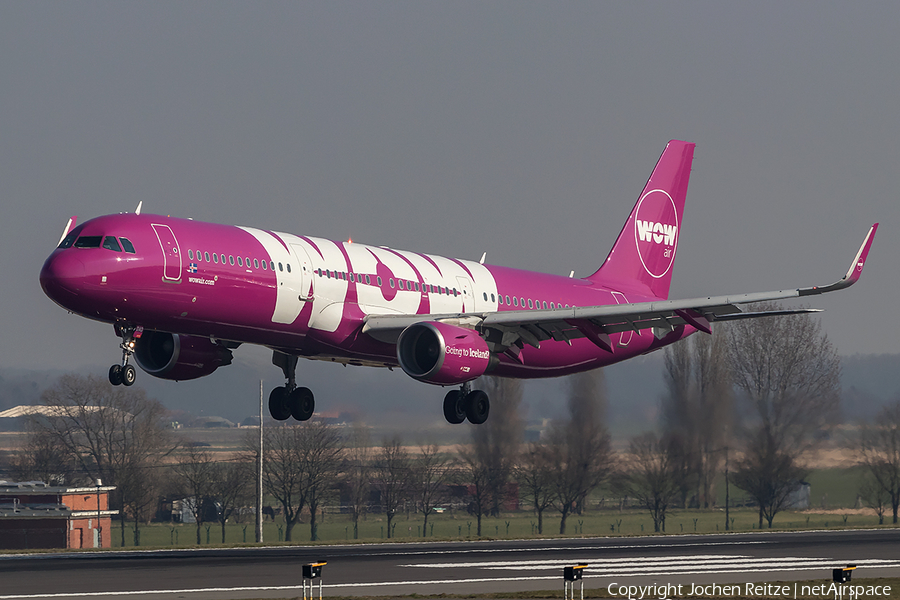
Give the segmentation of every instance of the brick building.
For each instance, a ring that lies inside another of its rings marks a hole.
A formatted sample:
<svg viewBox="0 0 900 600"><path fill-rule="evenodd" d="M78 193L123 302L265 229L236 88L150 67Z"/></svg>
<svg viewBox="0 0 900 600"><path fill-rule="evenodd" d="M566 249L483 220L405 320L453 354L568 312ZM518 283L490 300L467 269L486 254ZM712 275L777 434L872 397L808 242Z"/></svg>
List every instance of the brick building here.
<svg viewBox="0 0 900 600"><path fill-rule="evenodd" d="M111 540L111 517L119 512L109 509L108 495L116 486L86 486L82 487L52 486L42 482L23 482L19 483L0 481L0 549L75 548L109 547Z"/></svg>

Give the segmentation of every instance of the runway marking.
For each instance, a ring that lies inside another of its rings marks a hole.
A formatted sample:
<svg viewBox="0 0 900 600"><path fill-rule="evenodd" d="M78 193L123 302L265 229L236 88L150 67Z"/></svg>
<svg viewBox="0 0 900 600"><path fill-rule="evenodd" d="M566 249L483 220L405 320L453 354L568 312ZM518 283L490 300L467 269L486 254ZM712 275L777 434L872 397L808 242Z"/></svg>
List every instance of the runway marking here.
<svg viewBox="0 0 900 600"><path fill-rule="evenodd" d="M625 571L637 573L654 571L659 568L664 567L678 571L689 569L698 569L702 571L718 568L723 565L736 568L741 567L758 567L758 570L768 569L772 566L788 566L796 568L827 567L836 563L835 559L829 558L773 557L754 557L742 555L687 555L689 556L666 557L613 558L592 560L582 558L563 560L532 560L520 561L441 563L421 563L400 565L404 567L425 568L469 568L495 570L538 570L559 569L577 563L618 568L620 572ZM870 559L866 561L868 566L878 566L882 567L900 565L900 562L883 559Z"/></svg>
<svg viewBox="0 0 900 600"><path fill-rule="evenodd" d="M812 558L790 557L758 558L742 555L693 555L695 556L617 558L594 561L596 565L605 567L602 573L590 573L590 566L584 575L585 579L609 579L619 577L707 574L728 574L794 571L808 569L830 569L841 562L831 558ZM300 590L302 586L245 586L235 587L95 592L80 592L16 595L0 595L0 600L29 600L76 597L143 596L154 594L178 594ZM327 589L374 587L379 588L396 586L451 585L482 583L522 581L559 581L560 575L556 573L552 575L485 577L433 580L416 580L326 584ZM578 561L572 560L530 561L513 561L417 564L403 566L412 567L526 570L560 569ZM859 568L900 568L900 561L883 559L864 559L855 561ZM627 564L639 564L633 568Z"/></svg>

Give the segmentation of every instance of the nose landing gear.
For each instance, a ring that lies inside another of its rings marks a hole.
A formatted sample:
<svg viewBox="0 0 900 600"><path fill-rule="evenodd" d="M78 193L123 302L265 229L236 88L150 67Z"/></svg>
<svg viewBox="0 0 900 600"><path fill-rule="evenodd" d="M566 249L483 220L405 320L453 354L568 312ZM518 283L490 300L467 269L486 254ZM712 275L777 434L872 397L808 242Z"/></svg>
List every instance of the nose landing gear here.
<svg viewBox="0 0 900 600"><path fill-rule="evenodd" d="M109 370L108 377L111 384L115 386L119 385L132 386L136 379L136 370L133 365L129 364L129 360L134 351L136 341L142 332L143 328L117 322L114 326L117 335L122 338L122 343L119 345L122 350L122 363L112 365Z"/></svg>
<svg viewBox="0 0 900 600"><path fill-rule="evenodd" d="M489 396L481 390L472 390L468 382L461 386L460 390L453 390L447 393L444 399L443 408L445 419L452 424L459 424L468 419L471 424L483 424L488 418L490 407Z"/></svg>
<svg viewBox="0 0 900 600"><path fill-rule="evenodd" d="M286 385L274 388L269 396L269 410L272 417L277 420L284 421L291 417L299 421L305 421L311 418L315 409L315 404L313 392L305 387L297 387L295 378L295 374L298 357L275 351L273 355L273 364L281 367L287 381Z"/></svg>

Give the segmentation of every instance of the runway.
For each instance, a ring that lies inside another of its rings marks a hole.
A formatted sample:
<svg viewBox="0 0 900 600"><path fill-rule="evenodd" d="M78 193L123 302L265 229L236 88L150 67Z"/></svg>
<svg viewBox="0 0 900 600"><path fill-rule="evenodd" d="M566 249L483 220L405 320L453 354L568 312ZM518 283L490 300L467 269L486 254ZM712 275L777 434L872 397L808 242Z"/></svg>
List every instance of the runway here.
<svg viewBox="0 0 900 600"><path fill-rule="evenodd" d="M587 589L626 584L724 584L812 579L830 581L832 568L857 564L853 579L900 576L900 529L613 538L451 542L326 546L288 546L256 548L104 552L0 556L0 600L31 598L137 598L149 600L183 598L190 600L300 597L301 564L327 560L323 573L325 595L352 595L469 594L562 589L562 567L586 562L585 585Z"/></svg>

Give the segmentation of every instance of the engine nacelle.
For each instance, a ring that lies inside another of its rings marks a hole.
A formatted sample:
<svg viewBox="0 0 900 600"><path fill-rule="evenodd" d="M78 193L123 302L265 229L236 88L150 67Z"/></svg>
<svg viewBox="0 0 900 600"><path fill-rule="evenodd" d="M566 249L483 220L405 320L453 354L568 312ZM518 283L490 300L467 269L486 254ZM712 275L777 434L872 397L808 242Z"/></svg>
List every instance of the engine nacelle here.
<svg viewBox="0 0 900 600"><path fill-rule="evenodd" d="M432 384L447 385L460 384L474 379L482 375L491 365L492 358L485 341L473 330L437 322L421 322L409 326L400 334L397 344L397 355L399 363L404 372L415 379Z"/></svg>
<svg viewBox="0 0 900 600"><path fill-rule="evenodd" d="M193 379L208 375L221 366L229 365L232 361L232 354L230 350L219 345L207 338L174 334L163 332L145 330L140 338L136 339L134 356L138 365L149 374L159 378L180 381Z"/></svg>

